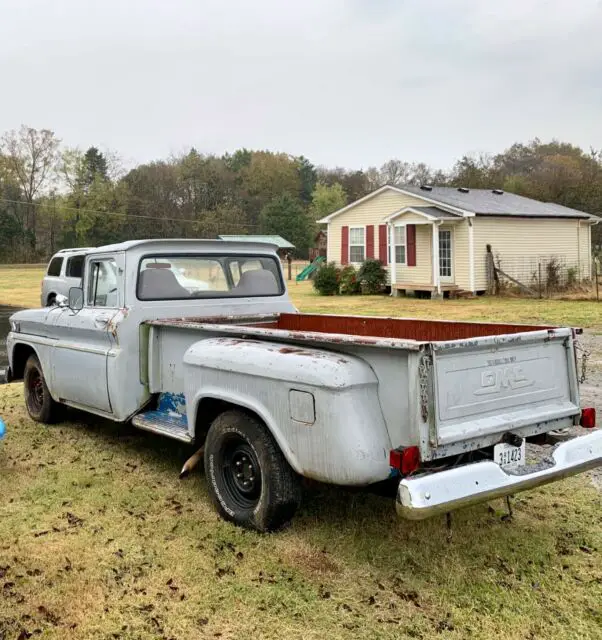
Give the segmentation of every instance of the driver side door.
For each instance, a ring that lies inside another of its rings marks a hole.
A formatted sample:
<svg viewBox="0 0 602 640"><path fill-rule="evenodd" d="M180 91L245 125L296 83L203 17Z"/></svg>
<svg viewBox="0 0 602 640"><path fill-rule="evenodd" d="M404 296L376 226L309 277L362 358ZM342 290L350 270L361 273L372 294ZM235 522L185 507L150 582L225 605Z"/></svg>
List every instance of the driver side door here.
<svg viewBox="0 0 602 640"><path fill-rule="evenodd" d="M83 308L77 312L65 307L55 320L55 333L57 340L53 348L52 367L53 392L58 399L80 407L94 409L108 414L112 413L107 375L108 369L108 358L112 356L115 341L109 329L111 320L123 305L124 273L123 254L110 255L91 255L86 262L83 286Z"/></svg>

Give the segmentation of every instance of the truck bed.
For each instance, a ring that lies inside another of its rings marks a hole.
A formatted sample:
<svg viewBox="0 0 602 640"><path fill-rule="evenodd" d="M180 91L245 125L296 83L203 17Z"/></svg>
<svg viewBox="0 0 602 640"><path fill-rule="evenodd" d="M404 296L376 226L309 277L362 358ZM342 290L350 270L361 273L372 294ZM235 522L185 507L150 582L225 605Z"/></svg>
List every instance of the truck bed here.
<svg viewBox="0 0 602 640"><path fill-rule="evenodd" d="M333 351L359 358L367 364L378 380L378 398L393 446L406 446L420 441L423 460L443 457L496 444L503 433L511 431L524 437L575 424L580 411L574 342L575 329L550 326L426 320L420 319L283 313L275 315L192 317L149 321L153 345L168 357L151 358L150 390L174 392L184 386L183 374L178 366L190 344L213 337L229 339L230 348L243 347L242 340L267 342L281 354L313 356L317 364L323 351Z"/></svg>
<svg viewBox="0 0 602 640"><path fill-rule="evenodd" d="M179 327L188 329L211 330L212 326L219 325L220 332L233 333L240 335L258 335L282 339L290 339L326 343L349 343L415 350L420 344L458 340L467 340L480 337L509 335L528 332L547 331L552 335L557 327L538 325L527 325L428 320L408 318L383 318L379 317L284 313L270 316L228 316L183 318L151 321L150 325Z"/></svg>

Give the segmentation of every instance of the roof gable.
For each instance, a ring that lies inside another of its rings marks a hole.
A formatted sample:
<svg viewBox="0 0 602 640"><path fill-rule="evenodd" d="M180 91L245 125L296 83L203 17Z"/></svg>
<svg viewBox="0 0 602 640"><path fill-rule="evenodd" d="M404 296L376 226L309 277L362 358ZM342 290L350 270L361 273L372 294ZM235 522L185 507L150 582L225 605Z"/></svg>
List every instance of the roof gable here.
<svg viewBox="0 0 602 640"><path fill-rule="evenodd" d="M342 214L359 205L363 204L377 196L388 191L402 195L420 199L427 204L438 205L442 204L430 197L430 192L428 195L419 189L418 192L410 191L405 188L397 187L390 185L385 185L355 201L315 222L320 223L328 223L334 218ZM451 205L447 205L443 203L443 207L460 215L465 215L469 216L473 215L470 211Z"/></svg>

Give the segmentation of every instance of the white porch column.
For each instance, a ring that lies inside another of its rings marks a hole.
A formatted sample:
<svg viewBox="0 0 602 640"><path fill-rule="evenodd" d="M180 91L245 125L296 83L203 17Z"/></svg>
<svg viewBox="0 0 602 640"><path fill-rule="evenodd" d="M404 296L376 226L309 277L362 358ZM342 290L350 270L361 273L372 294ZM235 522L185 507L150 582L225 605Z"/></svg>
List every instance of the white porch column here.
<svg viewBox="0 0 602 640"><path fill-rule="evenodd" d="M475 287L475 267L474 244L474 233L473 220L470 218L467 219L468 227L468 239L469 261L469 280L470 290L472 294L476 294Z"/></svg>
<svg viewBox="0 0 602 640"><path fill-rule="evenodd" d="M439 264L439 223L432 223L432 258L433 280L433 284L435 285L437 294L441 295L440 267Z"/></svg>
<svg viewBox="0 0 602 640"><path fill-rule="evenodd" d="M387 249L389 252L389 264L390 270L391 292L393 296L394 294L393 287L396 283L396 275L395 236L394 237L395 230L393 223L388 223L388 233L389 243Z"/></svg>

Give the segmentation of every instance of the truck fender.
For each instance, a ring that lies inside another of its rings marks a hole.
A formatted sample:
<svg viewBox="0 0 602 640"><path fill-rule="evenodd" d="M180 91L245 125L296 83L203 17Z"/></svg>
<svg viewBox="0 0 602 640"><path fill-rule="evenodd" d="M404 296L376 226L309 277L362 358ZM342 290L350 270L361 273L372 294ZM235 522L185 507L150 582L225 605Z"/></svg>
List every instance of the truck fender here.
<svg viewBox="0 0 602 640"><path fill-rule="evenodd" d="M378 379L370 364L355 355L306 346L222 336L202 340L191 345L184 355L184 388L189 428L194 429L202 418L197 408L204 398L213 398L252 412L265 423L292 468L301 475L325 482L347 485L367 485L387 478L390 472L388 454L391 446L378 395Z"/></svg>
<svg viewBox="0 0 602 640"><path fill-rule="evenodd" d="M274 417L263 404L253 397L247 395L233 394L222 388L209 386L201 388L191 399L186 401L188 417L188 424L193 426L196 431L198 409L204 399L208 399L222 401L234 407L240 407L254 413L268 428L286 459L293 469L298 473L302 472L298 459L278 425Z"/></svg>

